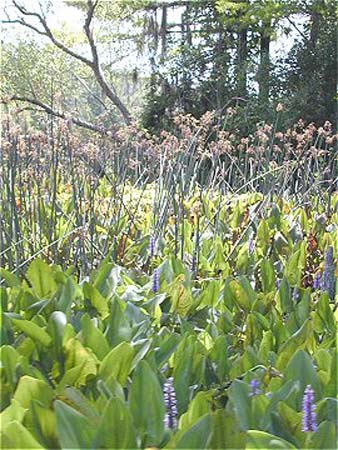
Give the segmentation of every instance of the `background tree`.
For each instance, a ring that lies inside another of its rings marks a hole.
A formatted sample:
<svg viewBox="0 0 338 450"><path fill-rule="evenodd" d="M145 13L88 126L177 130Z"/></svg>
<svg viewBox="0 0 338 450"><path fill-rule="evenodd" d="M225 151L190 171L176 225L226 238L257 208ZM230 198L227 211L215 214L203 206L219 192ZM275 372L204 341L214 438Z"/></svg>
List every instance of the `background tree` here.
<svg viewBox="0 0 338 450"><path fill-rule="evenodd" d="M300 117L318 124L327 119L337 123L337 46L336 5L334 0L166 0L66 1L66 5L74 5L83 17L83 32L73 32L67 29L59 30L50 28L47 10L29 10L23 0L9 0L12 6L8 10L8 24L18 24L34 32L42 41L5 47L3 74L5 81L2 90L10 99L29 102L49 113L64 117L72 116L74 123L98 131L123 121L128 124L134 119L141 118L143 126L154 131L170 127L172 112L177 109L198 117L210 110L216 110L221 116L228 107L235 106L238 112L238 125L243 133L248 133L259 120L271 120L277 103L282 102L290 111L283 116L286 125ZM293 47L287 55L279 54L275 49L281 35L293 37ZM11 78L10 73L25 74L20 80L16 74Z"/></svg>

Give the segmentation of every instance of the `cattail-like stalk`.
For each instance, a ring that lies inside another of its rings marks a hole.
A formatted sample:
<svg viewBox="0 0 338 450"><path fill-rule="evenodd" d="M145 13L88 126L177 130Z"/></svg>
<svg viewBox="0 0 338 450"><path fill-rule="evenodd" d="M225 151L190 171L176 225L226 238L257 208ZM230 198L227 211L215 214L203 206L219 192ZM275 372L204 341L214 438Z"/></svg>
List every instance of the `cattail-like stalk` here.
<svg viewBox="0 0 338 450"><path fill-rule="evenodd" d="M160 269L156 268L153 273L153 281L152 290L155 294L156 293L159 291L160 283L160 275L159 270Z"/></svg>
<svg viewBox="0 0 338 450"><path fill-rule="evenodd" d="M150 258L153 258L155 254L155 251L156 241L154 236L152 236L150 237L149 246L149 254Z"/></svg>
<svg viewBox="0 0 338 450"><path fill-rule="evenodd" d="M303 414L302 423L302 432L311 432L316 431L317 427L316 422L316 415L314 401L314 391L309 384L305 389L303 399L302 410Z"/></svg>
<svg viewBox="0 0 338 450"><path fill-rule="evenodd" d="M334 300L335 292L335 266L333 254L333 247L329 246L326 253L325 258L324 267L322 276L321 285L322 291L326 291L329 296L330 300Z"/></svg>
<svg viewBox="0 0 338 450"><path fill-rule="evenodd" d="M197 263L196 259L196 255L194 253L192 260L191 267L191 271L194 277L196 270L196 263Z"/></svg>
<svg viewBox="0 0 338 450"><path fill-rule="evenodd" d="M172 429L176 428L177 424L177 406L176 395L173 386L173 379L171 376L166 382L163 387L163 391L166 410L164 421L166 427Z"/></svg>

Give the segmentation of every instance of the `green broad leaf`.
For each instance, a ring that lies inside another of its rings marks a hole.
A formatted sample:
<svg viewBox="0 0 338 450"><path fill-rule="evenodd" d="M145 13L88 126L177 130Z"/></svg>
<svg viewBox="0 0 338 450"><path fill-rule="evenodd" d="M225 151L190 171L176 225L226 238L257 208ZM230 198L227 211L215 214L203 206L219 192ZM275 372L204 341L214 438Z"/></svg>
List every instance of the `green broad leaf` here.
<svg viewBox="0 0 338 450"><path fill-rule="evenodd" d="M250 391L249 386L245 382L235 379L231 385L228 391L229 398L231 401L235 414L240 425L242 430L249 430L252 421L251 414L252 416L250 399L249 395Z"/></svg>
<svg viewBox="0 0 338 450"><path fill-rule="evenodd" d="M163 341L155 351L155 356L157 365L160 367L164 364L173 353L176 349L181 339L179 335L175 333L171 334L169 334L167 338L163 340ZM160 331L161 334L161 332L164 328Z"/></svg>
<svg viewBox="0 0 338 450"><path fill-rule="evenodd" d="M251 305L250 298L243 286L236 280L233 280L229 282L229 287L234 298L234 300L239 307L245 311L249 311L251 309Z"/></svg>
<svg viewBox="0 0 338 450"><path fill-rule="evenodd" d="M94 442L94 448L123 449L130 449L137 448L136 438L131 415L125 403L119 397L115 397L110 399L103 411L101 419Z"/></svg>
<svg viewBox="0 0 338 450"><path fill-rule="evenodd" d="M337 353L338 352L334 351L332 357L331 367L329 381L324 390L324 395L327 397L336 397L337 395L337 382L336 384L337 376L338 363L337 358Z"/></svg>
<svg viewBox="0 0 338 450"><path fill-rule="evenodd" d="M287 441L278 437L262 431L254 430L249 430L247 433L247 441L245 449L248 450L252 450L259 449L263 450L272 449L296 449L296 447Z"/></svg>
<svg viewBox="0 0 338 450"><path fill-rule="evenodd" d="M108 379L111 376L116 379L121 386L124 386L130 371L132 363L135 353L135 351L131 344L126 342L122 342L113 349L106 355L101 364L99 370L99 376L104 379Z"/></svg>
<svg viewBox="0 0 338 450"><path fill-rule="evenodd" d="M103 297L107 299L111 297L115 292L115 290L121 278L121 267L117 266L112 263L104 263L98 270L97 274L93 282L94 287L98 290Z"/></svg>
<svg viewBox="0 0 338 450"><path fill-rule="evenodd" d="M270 232L269 227L266 220L261 220L258 226L257 231L257 239L259 247L260 246L262 250L264 254L270 242Z"/></svg>
<svg viewBox="0 0 338 450"><path fill-rule="evenodd" d="M279 287L278 294L280 306L281 311L284 313L289 313L293 310L294 306L291 294L291 292L289 284L287 280L287 278L283 277Z"/></svg>
<svg viewBox="0 0 338 450"><path fill-rule="evenodd" d="M286 268L285 266L284 274L288 280L291 286L300 286L301 282L301 277L306 261L306 245L305 241L300 244L300 248L293 253L287 261Z"/></svg>
<svg viewBox="0 0 338 450"><path fill-rule="evenodd" d="M80 390L73 387L67 387L62 391L62 396L67 404L71 403L76 410L88 418L97 422L96 418L100 416L100 415L97 411L95 406Z"/></svg>
<svg viewBox="0 0 338 450"><path fill-rule="evenodd" d="M249 300L251 304L253 304L257 298L257 294L250 284L250 282L246 276L241 275L238 280L241 286L244 290L246 293Z"/></svg>
<svg viewBox="0 0 338 450"><path fill-rule="evenodd" d="M179 314L183 317L185 317L193 303L193 300L190 291L186 288L185 283L185 275L179 274L174 280L167 288L167 293L171 299L171 307L170 312L174 312Z"/></svg>
<svg viewBox="0 0 338 450"><path fill-rule="evenodd" d="M17 421L21 423L25 415L27 410L15 399L13 398L10 405L5 409L1 412L0 417L1 428L4 429L11 423L9 422Z"/></svg>
<svg viewBox="0 0 338 450"><path fill-rule="evenodd" d="M5 427L6 428L2 427L1 435L1 448L4 449L44 449L40 444L30 432L18 421L15 420L11 422Z"/></svg>
<svg viewBox="0 0 338 450"><path fill-rule="evenodd" d="M257 318L254 314L250 313L249 313L246 320L245 330L246 336L246 341L249 345L253 346L256 341L261 341L262 337L262 328Z"/></svg>
<svg viewBox="0 0 338 450"><path fill-rule="evenodd" d="M210 404L212 400L213 391L199 391L189 404L187 412L183 414L180 418L179 425L179 430L187 430L204 415L209 413L210 409Z"/></svg>
<svg viewBox="0 0 338 450"><path fill-rule="evenodd" d="M288 338L284 344L280 348L276 363L276 368L279 370L283 369L287 363L296 351L305 347L308 340L312 337L313 329L312 321L310 318L305 321L300 329Z"/></svg>
<svg viewBox="0 0 338 450"><path fill-rule="evenodd" d="M251 421L252 419L251 427L257 429L261 429L262 427L262 423L264 419L264 415L269 405L270 401L263 392L262 394L255 395L251 397Z"/></svg>
<svg viewBox="0 0 338 450"><path fill-rule="evenodd" d="M314 328L317 333L321 333L328 332L334 334L336 333L336 322L333 311L330 305L330 301L327 293L323 292L320 296L319 300L316 306L314 317Z"/></svg>
<svg viewBox="0 0 338 450"><path fill-rule="evenodd" d="M152 346L152 339L143 339L139 341L137 341L132 344L135 352L135 355L132 362L130 371L132 371L142 359L144 359L148 352Z"/></svg>
<svg viewBox="0 0 338 450"><path fill-rule="evenodd" d="M219 297L221 285L221 281L219 280L210 280L204 287L201 294L199 298L199 307L210 306L210 307L214 306L217 302Z"/></svg>
<svg viewBox="0 0 338 450"><path fill-rule="evenodd" d="M279 402L277 405L277 411L273 411L273 430L280 436L291 442L295 445L299 444L302 440L304 435L301 430L301 426L302 414L289 406L286 402Z"/></svg>
<svg viewBox="0 0 338 450"><path fill-rule="evenodd" d="M165 410L163 394L160 384L156 376L146 361L140 361L134 372L130 389L129 399L131 412L134 420L135 425L140 436L143 446L147 447L151 446L158 447L163 439L164 433L164 420Z"/></svg>
<svg viewBox="0 0 338 450"><path fill-rule="evenodd" d="M7 286L12 288L15 287L19 287L21 286L21 282L19 278L15 275L9 271L3 268L0 268L0 280L4 280Z"/></svg>
<svg viewBox="0 0 338 450"><path fill-rule="evenodd" d="M76 366L66 371L57 387L57 391L58 393L62 392L65 387L68 386L80 387L86 385L87 377L91 375L96 376L96 370L90 365L86 364L86 360L80 365Z"/></svg>
<svg viewBox="0 0 338 450"><path fill-rule="evenodd" d="M337 448L337 435L335 423L327 421L324 421L319 425L317 429L312 435L310 439L307 443L309 449L332 449L332 450Z"/></svg>
<svg viewBox="0 0 338 450"><path fill-rule="evenodd" d="M84 449L92 447L92 442L96 433L95 424L78 412L60 400L56 400L54 403L54 407L56 416L56 424L57 436L62 449Z"/></svg>
<svg viewBox="0 0 338 450"><path fill-rule="evenodd" d="M192 336L186 335L179 345L174 356L174 371L173 375L174 379L174 387L176 392L178 412L181 414L187 410L190 398L189 387L191 383L193 372L193 365L195 353L195 338Z"/></svg>
<svg viewBox="0 0 338 450"><path fill-rule="evenodd" d="M338 399L336 398L332 398L328 397L330 398L325 398L319 402L316 406L317 414L317 422L320 423L326 420L336 423L338 422Z"/></svg>
<svg viewBox="0 0 338 450"><path fill-rule="evenodd" d="M30 264L26 274L27 278L31 284L34 291L40 298L46 297L55 291L57 287L54 279L53 272L52 268L47 263L40 259L36 259Z"/></svg>
<svg viewBox="0 0 338 450"><path fill-rule="evenodd" d="M125 304L118 299L119 298L114 298L112 304L108 324L104 334L112 348L124 341L129 342L132 337L132 329L130 324L126 316L125 311Z"/></svg>
<svg viewBox="0 0 338 450"><path fill-rule="evenodd" d="M81 338L84 346L91 348L99 360L103 360L109 351L109 346L107 341L100 329L96 328L93 323L89 315L86 312L81 318L80 322L81 324Z"/></svg>
<svg viewBox="0 0 338 450"><path fill-rule="evenodd" d="M312 360L308 353L303 350L297 350L294 354L284 370L284 376L285 380L298 380L300 384L300 388L302 395L307 385L311 385L312 388L315 392L315 401L322 397L322 390L318 376ZM299 398L299 407L301 406L301 402L302 398Z"/></svg>
<svg viewBox="0 0 338 450"><path fill-rule="evenodd" d="M229 363L227 348L228 344L227 339L224 335L220 335L215 339L213 347L209 352L209 356L214 365L216 366L215 371L220 383L223 382L228 377L230 366L230 361Z"/></svg>
<svg viewBox="0 0 338 450"><path fill-rule="evenodd" d="M274 339L273 334L271 330L267 330L269 331L263 331L263 336L260 345L258 355L259 359L264 363L268 363L269 352L273 350L274 344Z"/></svg>
<svg viewBox="0 0 338 450"><path fill-rule="evenodd" d="M52 338L54 347L57 355L61 354L62 350L63 336L64 336L65 328L67 324L67 317L65 313L61 311L55 311L49 316L48 326L48 330Z"/></svg>
<svg viewBox="0 0 338 450"><path fill-rule="evenodd" d="M263 290L264 293L273 292L275 289L275 278L274 269L272 264L271 261L266 258L262 258L264 259L261 261L260 268L261 278Z"/></svg>
<svg viewBox="0 0 338 450"><path fill-rule="evenodd" d="M56 299L56 309L65 313L69 317L70 312L72 304L75 300L77 292L79 288L71 277L68 277L65 284L61 286L60 291Z"/></svg>
<svg viewBox="0 0 338 450"><path fill-rule="evenodd" d="M186 431L180 436L176 445L176 449L198 449L200 450L208 448L207 445L210 438L211 432L211 417L208 413L202 417Z"/></svg>
<svg viewBox="0 0 338 450"><path fill-rule="evenodd" d="M36 436L38 437L40 442L47 448L58 448L59 445L56 434L56 418L53 410L49 408L42 407L39 400L34 400L32 403L32 421Z"/></svg>
<svg viewBox="0 0 338 450"><path fill-rule="evenodd" d="M65 369L66 373L71 369L75 368L81 375L78 381L79 384L86 384L86 377L89 375L96 375L97 371L98 361L96 357L92 351L88 348L84 348L80 341L75 338L70 338L64 346L65 362ZM80 371L80 367L82 368Z"/></svg>
<svg viewBox="0 0 338 450"><path fill-rule="evenodd" d="M271 425L271 414L277 410L277 406L279 402L286 402L294 396L299 394L298 382L290 381L285 382L280 388L272 393L271 398L264 414L261 424L262 428L266 429L270 429ZM271 389L271 384L277 379L272 379L267 389Z"/></svg>
<svg viewBox="0 0 338 450"><path fill-rule="evenodd" d="M235 415L229 411L221 410L217 410L215 414L211 414L211 434L208 441L207 448L210 449L244 449L246 442L246 433L240 430L239 424L236 419Z"/></svg>
<svg viewBox="0 0 338 450"><path fill-rule="evenodd" d="M30 376L24 375L20 379L13 398L25 409L29 409L31 405L31 400L39 400L43 406L49 407L51 403L54 396L53 390L48 384L41 380L34 378Z"/></svg>
<svg viewBox="0 0 338 450"><path fill-rule="evenodd" d="M100 316L104 319L108 316L109 316L109 306L107 298L105 298L95 286L85 282L83 285L83 292L86 299L88 299L91 304L97 311Z"/></svg>
<svg viewBox="0 0 338 450"><path fill-rule="evenodd" d="M11 319L13 324L24 333L34 341L39 343L46 347L47 347L51 344L52 340L51 336L47 332L32 321L16 319Z"/></svg>
<svg viewBox="0 0 338 450"><path fill-rule="evenodd" d="M7 345L3 345L0 349L0 357L2 370L6 376L7 382L11 384L14 389L17 381L18 374L17 376L17 366L20 360L20 354L11 346Z"/></svg>

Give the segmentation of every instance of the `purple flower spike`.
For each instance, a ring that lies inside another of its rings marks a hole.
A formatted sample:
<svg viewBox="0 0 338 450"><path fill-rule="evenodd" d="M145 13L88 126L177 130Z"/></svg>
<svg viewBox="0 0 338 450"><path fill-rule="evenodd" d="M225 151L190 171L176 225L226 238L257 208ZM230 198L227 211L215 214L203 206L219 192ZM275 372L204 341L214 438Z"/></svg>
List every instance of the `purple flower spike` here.
<svg viewBox="0 0 338 450"><path fill-rule="evenodd" d="M251 397L260 394L260 392L261 392L259 388L260 384L259 380L255 379L252 379L249 384L251 389L250 394L249 392L249 397Z"/></svg>
<svg viewBox="0 0 338 450"><path fill-rule="evenodd" d="M276 279L275 283L275 287L277 291L278 290L280 286L281 281L278 279Z"/></svg>
<svg viewBox="0 0 338 450"><path fill-rule="evenodd" d="M303 432L311 432L316 431L317 427L316 422L316 415L314 401L314 391L309 384L305 389L303 399L302 410L303 408L302 429Z"/></svg>
<svg viewBox="0 0 338 450"><path fill-rule="evenodd" d="M153 273L153 283L152 290L155 294L156 293L159 291L160 283L160 276L159 269L155 269Z"/></svg>
<svg viewBox="0 0 338 450"><path fill-rule="evenodd" d="M155 254L155 251L156 241L154 236L152 236L150 237L149 246L149 254L150 258L153 258Z"/></svg>
<svg viewBox="0 0 338 450"><path fill-rule="evenodd" d="M299 288L297 287L295 287L293 291L293 299L294 301L298 301L300 297L300 295Z"/></svg>
<svg viewBox="0 0 338 450"><path fill-rule="evenodd" d="M334 301L335 291L335 264L333 254L333 248L331 245L327 250L325 257L324 267L322 277L321 283L321 287L322 291L326 291L330 299Z"/></svg>
<svg viewBox="0 0 338 450"><path fill-rule="evenodd" d="M312 285L312 289L315 290L319 289L320 288L321 280L321 273L319 272L318 271L315 275Z"/></svg>
<svg viewBox="0 0 338 450"><path fill-rule="evenodd" d="M253 254L255 246L254 247L254 242L252 238L250 238L248 242L248 254L251 255Z"/></svg>
<svg viewBox="0 0 338 450"><path fill-rule="evenodd" d="M163 391L166 410L164 421L166 427L171 429L176 428L177 424L177 406L176 395L173 386L173 378L168 378L167 382L164 384Z"/></svg>

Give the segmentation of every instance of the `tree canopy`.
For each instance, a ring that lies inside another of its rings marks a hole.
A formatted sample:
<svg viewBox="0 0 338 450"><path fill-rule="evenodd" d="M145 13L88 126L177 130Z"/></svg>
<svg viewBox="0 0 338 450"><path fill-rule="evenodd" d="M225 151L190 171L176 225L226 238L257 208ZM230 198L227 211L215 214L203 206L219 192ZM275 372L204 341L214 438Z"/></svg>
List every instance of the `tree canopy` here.
<svg viewBox="0 0 338 450"><path fill-rule="evenodd" d="M162 1L140 0L117 0L106 2L101 0L65 1L62 7L76 15L76 21L82 24L79 30L68 25L56 26L51 20L54 3L17 0L7 0L4 8L5 14L4 26L9 30L25 30L26 35L19 33L19 38L6 38L3 44L2 85L2 102L24 103L46 113L66 118L71 117L74 123L85 128L102 132L122 122L140 121L143 126L154 131L170 125L172 112L178 109L200 118L209 109L221 114L229 107L237 107L241 112L242 128L244 132L259 120L268 120L278 103L282 103L287 111L286 120L293 121L301 117L310 122L320 123L328 119L337 125L337 6L334 0L233 0L174 0ZM289 47L282 52L285 41Z"/></svg>

